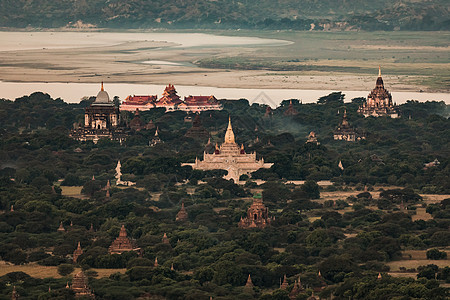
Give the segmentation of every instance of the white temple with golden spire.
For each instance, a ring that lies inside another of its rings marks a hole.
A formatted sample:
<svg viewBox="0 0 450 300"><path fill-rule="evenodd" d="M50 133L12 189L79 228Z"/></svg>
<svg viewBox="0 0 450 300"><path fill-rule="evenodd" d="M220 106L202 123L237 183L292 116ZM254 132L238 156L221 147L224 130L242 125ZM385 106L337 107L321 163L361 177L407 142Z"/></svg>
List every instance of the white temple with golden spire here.
<svg viewBox="0 0 450 300"><path fill-rule="evenodd" d="M246 154L243 145L239 146L235 141L235 136L232 128L231 119L230 117L223 144L220 147L216 144L215 152L211 154L204 152L202 161L196 158L195 163L184 163L183 166L190 166L194 169L207 170L221 169L229 172L224 178L228 180L233 179L236 184L239 180L239 177L244 174L250 175L250 173L262 168L270 168L274 163L265 163L263 159L257 161L255 152Z"/></svg>

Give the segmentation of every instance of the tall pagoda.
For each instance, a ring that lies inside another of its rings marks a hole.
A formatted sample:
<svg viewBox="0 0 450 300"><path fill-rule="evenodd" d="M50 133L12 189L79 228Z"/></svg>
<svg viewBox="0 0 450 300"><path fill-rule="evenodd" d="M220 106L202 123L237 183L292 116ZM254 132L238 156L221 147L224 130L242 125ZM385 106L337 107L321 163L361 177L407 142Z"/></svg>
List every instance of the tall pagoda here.
<svg viewBox="0 0 450 300"><path fill-rule="evenodd" d="M181 166L190 166L194 169L207 170L221 169L229 172L224 178L228 180L232 179L236 182L238 182L241 175L245 174L249 174L261 168L270 168L274 163L265 163L263 159L257 161L255 152L250 153L246 153L243 145L239 146L235 141L235 136L232 127L230 117L225 136L224 143L219 147L217 144L215 151L211 154L204 152L202 161L196 158L195 163L185 163Z"/></svg>
<svg viewBox="0 0 450 300"><path fill-rule="evenodd" d="M398 106L395 105L392 100L392 96L389 91L385 89L383 80L381 76L381 67L379 67L379 72L375 87L368 96L366 101L359 107L358 112L366 117L372 116L376 117L383 116L387 116L393 118L399 118L399 111Z"/></svg>

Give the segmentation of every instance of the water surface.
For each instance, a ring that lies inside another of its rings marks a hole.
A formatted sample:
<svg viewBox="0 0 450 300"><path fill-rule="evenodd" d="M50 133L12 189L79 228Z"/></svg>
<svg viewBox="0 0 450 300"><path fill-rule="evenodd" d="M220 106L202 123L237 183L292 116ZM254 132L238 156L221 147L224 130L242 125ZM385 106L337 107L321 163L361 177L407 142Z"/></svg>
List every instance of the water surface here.
<svg viewBox="0 0 450 300"><path fill-rule="evenodd" d="M282 100L291 99L298 99L306 103L316 102L321 97L335 91L331 90L312 90L290 89L259 89L225 88L175 85L175 87L181 97L192 95L213 95L219 99L238 99L243 98L247 99L252 103L261 103L276 107ZM61 98L65 101L71 103L78 103L83 96L95 96L100 89L100 84L86 83L30 83L0 82L0 98L13 99L38 91L50 94L54 98ZM128 95L158 95L160 98L166 85L117 83L111 84L105 83L105 90L109 93L110 97L117 96L123 101ZM422 102L429 101L445 101L446 104L450 104L450 94L442 93L397 92L392 92L393 101L399 104L404 103L408 100L417 100ZM346 95L345 99L349 102L352 98L361 97L367 97L370 91L341 91Z"/></svg>

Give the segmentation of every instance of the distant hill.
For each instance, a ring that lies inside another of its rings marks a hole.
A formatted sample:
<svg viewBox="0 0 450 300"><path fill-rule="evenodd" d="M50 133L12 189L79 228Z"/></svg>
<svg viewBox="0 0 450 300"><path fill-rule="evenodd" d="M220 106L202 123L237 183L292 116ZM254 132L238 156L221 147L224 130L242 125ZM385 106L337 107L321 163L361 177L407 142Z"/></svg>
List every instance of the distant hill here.
<svg viewBox="0 0 450 300"><path fill-rule="evenodd" d="M308 30L312 28L316 30L328 29L401 30L448 30L450 26L449 4L447 0L424 1L412 0L399 0L395 1L380 0L376 1L366 0L245 0L130 0L126 1L116 0L1 0L0 4L0 27L43 27L48 28L68 26L76 27L91 26L115 28L148 28L152 27L177 28L223 28L289 29Z"/></svg>

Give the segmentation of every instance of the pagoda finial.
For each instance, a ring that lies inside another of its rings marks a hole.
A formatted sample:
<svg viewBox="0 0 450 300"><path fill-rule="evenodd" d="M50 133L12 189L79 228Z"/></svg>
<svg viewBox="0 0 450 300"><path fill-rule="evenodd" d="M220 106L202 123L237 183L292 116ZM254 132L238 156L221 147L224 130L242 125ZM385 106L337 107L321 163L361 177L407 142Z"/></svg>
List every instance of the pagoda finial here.
<svg viewBox="0 0 450 300"><path fill-rule="evenodd" d="M234 144L235 142L235 138L231 123L231 118L229 115L229 121L227 129L225 136L225 143L228 144Z"/></svg>
<svg viewBox="0 0 450 300"><path fill-rule="evenodd" d="M78 250L82 249L81 248L80 241L78 241L77 251Z"/></svg>
<svg viewBox="0 0 450 300"><path fill-rule="evenodd" d="M252 281L251 279L251 275L249 274L247 281L245 285L245 288L253 288L253 286L254 286Z"/></svg>
<svg viewBox="0 0 450 300"><path fill-rule="evenodd" d="M101 91L104 91L103 80L101 83Z"/></svg>
<svg viewBox="0 0 450 300"><path fill-rule="evenodd" d="M381 65L379 65L379 70L378 77L381 77Z"/></svg>
<svg viewBox="0 0 450 300"><path fill-rule="evenodd" d="M158 267L159 266L157 257L155 257L154 267Z"/></svg>

